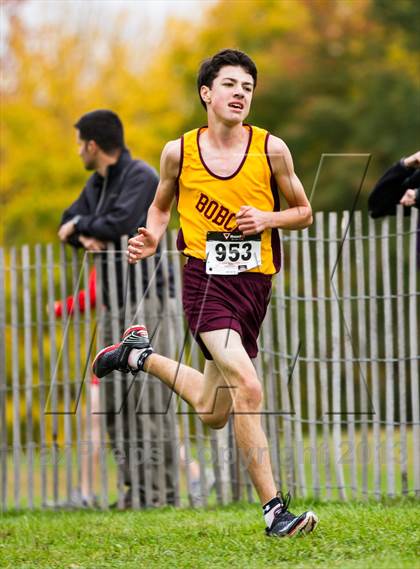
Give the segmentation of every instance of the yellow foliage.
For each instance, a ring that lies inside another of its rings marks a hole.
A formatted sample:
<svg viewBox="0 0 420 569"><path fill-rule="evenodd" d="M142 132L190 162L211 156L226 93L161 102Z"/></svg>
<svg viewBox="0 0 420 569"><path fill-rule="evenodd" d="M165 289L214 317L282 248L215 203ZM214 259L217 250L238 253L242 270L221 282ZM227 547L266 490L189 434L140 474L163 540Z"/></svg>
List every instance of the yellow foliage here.
<svg viewBox="0 0 420 569"><path fill-rule="evenodd" d="M404 30L389 32L370 9L375 0L358 0L356 10L352 1L308 0L223 0L210 4L202 22L181 21L175 18L168 20L161 45L153 49L141 44L141 38L149 33L140 18L138 39L124 36L124 14L106 32L99 19L75 26L64 6L61 22L27 29L16 14L10 20L10 30L4 56L4 72L1 84L1 190L3 236L0 241L9 244L53 240L62 210L78 195L87 176L77 155L73 125L82 114L96 108L111 108L121 116L125 127L127 145L135 156L143 158L158 169L160 152L166 141L177 137L188 128L205 123L206 118L196 91L196 72L200 61L222 48L233 47L246 51L257 63L260 77L251 118L289 140L298 159L312 178L321 152L330 151L333 146L340 151L375 151L363 146L384 142L383 154L402 153L397 138L391 145L389 133L380 134L393 114L388 107L401 99L398 113L403 113L405 94L417 83L418 52L409 51L404 40ZM383 114L376 106L365 121L356 121L360 108L372 108L376 103L377 93L390 75L395 82L392 98L382 98ZM409 128L413 112L408 107L399 118L398 136L411 146L412 133L400 130Z"/></svg>

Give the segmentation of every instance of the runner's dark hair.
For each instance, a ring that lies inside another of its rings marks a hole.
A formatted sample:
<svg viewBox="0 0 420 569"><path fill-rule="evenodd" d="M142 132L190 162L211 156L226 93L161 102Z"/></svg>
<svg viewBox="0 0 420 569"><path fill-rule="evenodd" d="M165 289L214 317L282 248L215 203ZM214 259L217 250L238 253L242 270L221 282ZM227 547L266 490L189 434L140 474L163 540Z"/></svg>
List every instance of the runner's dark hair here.
<svg viewBox="0 0 420 569"><path fill-rule="evenodd" d="M200 67L197 78L197 87L201 103L206 109L206 105L201 97L200 91L202 86L205 85L211 89L214 80L223 66L237 66L241 67L252 76L255 89L257 82L257 67L251 58L246 54L244 52L232 49L223 49L210 58L203 61Z"/></svg>

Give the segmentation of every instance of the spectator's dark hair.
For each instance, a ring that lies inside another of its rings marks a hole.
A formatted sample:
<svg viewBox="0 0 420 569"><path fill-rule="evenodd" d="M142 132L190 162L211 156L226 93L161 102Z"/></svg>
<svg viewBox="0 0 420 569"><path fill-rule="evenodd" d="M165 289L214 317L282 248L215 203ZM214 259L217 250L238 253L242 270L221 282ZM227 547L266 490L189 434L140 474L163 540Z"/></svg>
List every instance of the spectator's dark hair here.
<svg viewBox="0 0 420 569"><path fill-rule="evenodd" d="M123 126L121 121L117 114L109 110L95 110L84 115L75 123L74 127L79 130L81 139L85 141L94 140L101 149L106 153L111 153L124 148L124 139Z"/></svg>
<svg viewBox="0 0 420 569"><path fill-rule="evenodd" d="M206 105L201 97L200 91L202 86L205 85L211 89L214 80L223 66L241 66L245 71L251 75L254 81L254 89L257 83L257 69L255 64L250 57L243 52L231 49L223 49L210 58L203 61L198 72L197 83L198 91L201 103L206 109Z"/></svg>

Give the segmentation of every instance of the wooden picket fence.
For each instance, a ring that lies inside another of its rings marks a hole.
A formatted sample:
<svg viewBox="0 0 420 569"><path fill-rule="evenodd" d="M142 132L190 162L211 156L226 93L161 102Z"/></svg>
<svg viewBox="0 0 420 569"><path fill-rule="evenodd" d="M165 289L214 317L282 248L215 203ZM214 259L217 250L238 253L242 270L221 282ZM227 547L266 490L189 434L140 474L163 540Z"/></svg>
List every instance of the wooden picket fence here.
<svg viewBox="0 0 420 569"><path fill-rule="evenodd" d="M405 219L400 208L396 217L373 221L360 213L317 213L312 227L305 231L282 232L283 268L274 279L272 300L260 336L260 353L256 364L265 392L262 420L267 434L276 484L296 495L327 499L341 499L407 495L420 496L419 297L416 255L418 210ZM91 495L96 494L98 507L105 509L113 499L123 508L125 482L117 466L118 452L112 455L106 432L104 389L100 385L100 410L93 412L90 364L94 353L103 345L104 318L111 318L114 341L120 336L115 249L111 245L104 254L87 254L54 244L0 250L0 506L3 511L12 508L57 507L72 504L85 476ZM116 408L128 414L129 432L124 432L122 412L115 418L117 449L122 455L128 443L133 484L138 482L137 447L161 449L160 458L152 468L147 451L142 457L147 505L165 504L165 475L169 474L175 488L174 505L225 503L238 499L257 500L245 467L246 457L240 458L235 445L232 419L223 430L213 431L204 426L188 406L151 376L136 377L140 391L122 391L120 380L115 383ZM136 302L132 299L133 287L124 285L125 325L143 320L153 332L156 351L199 369L204 362L186 328L181 303L182 257L175 249L175 232L169 232L164 239L160 266L163 294L159 300L154 260L148 259L149 290L143 295L141 264L135 267ZM66 297L89 288L89 273L95 264L99 283L105 254L108 267L110 310L105 310L98 301L94 310L87 295L83 313L75 302L72 314L66 314ZM54 302L61 299L64 312L62 318L55 317ZM141 415L142 439L136 433L135 414ZM151 499L152 485L159 486L159 500ZM94 457L95 436L99 438L99 455ZM127 263L122 264L124 284L127 280ZM133 497L132 508L142 507L138 498Z"/></svg>

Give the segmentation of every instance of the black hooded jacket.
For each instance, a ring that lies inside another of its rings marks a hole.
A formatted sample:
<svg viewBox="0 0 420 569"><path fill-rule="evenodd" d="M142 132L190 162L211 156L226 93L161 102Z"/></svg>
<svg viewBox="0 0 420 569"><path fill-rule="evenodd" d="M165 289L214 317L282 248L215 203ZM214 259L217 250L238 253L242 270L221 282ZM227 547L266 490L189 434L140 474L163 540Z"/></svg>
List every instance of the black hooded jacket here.
<svg viewBox="0 0 420 569"><path fill-rule="evenodd" d="M60 226L77 216L78 220L75 226L75 232L68 238L68 243L75 247L83 247L78 238L80 234L96 238L102 241L113 242L117 251L121 249L120 238L125 235L136 235L138 227L145 226L148 210L154 198L158 183L158 176L155 170L143 161L132 159L129 151L124 149L116 163L108 167L107 174L105 178L96 172L90 176L80 195L70 207L63 212ZM119 305L123 306L125 294L122 275L122 263L127 262L123 253L116 255L116 271L118 290ZM103 255L103 303L109 307L108 283L106 255ZM146 290L148 282L147 265L143 262L143 290ZM132 298L135 300L134 271L131 265ZM162 272L158 270L157 279L158 295L162 285ZM158 263L159 255L154 262Z"/></svg>
<svg viewBox="0 0 420 569"><path fill-rule="evenodd" d="M91 175L77 200L63 213L61 225L77 216L81 216L76 225L76 231L68 240L73 246L82 247L78 239L79 234L94 237L100 240L118 242L121 236L135 234L138 227L145 225L148 211L155 195L158 182L158 176L155 170L143 161L132 159L128 150L124 149L116 163L108 167L108 172L105 178L96 172Z"/></svg>
<svg viewBox="0 0 420 569"><path fill-rule="evenodd" d="M369 212L372 218L377 218L389 215L396 215L396 208L407 189L416 189L416 200L415 207L420 208L420 169L415 169L406 167L401 160L386 171L383 176L379 179L369 196L368 201L368 206ZM404 207L405 216L410 214L410 207Z"/></svg>

